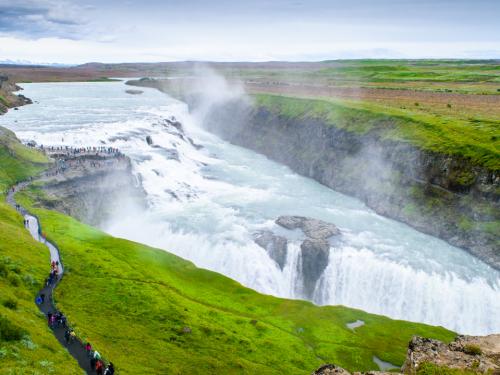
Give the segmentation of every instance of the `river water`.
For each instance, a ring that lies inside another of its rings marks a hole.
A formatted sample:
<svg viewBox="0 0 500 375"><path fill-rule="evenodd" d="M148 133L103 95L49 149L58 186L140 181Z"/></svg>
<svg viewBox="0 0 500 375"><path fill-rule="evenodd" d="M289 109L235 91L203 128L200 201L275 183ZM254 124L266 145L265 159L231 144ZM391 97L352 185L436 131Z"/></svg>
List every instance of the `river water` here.
<svg viewBox="0 0 500 375"><path fill-rule="evenodd" d="M301 298L300 248L301 236L298 232L286 233L291 239L285 267L281 270L264 249L253 243L252 235L258 230L267 229L285 233L273 223L278 216L287 214L309 216L335 223L343 233L332 245L328 266L317 283L312 302L319 304L340 304L396 318L444 326L464 334L484 334L500 332L500 273L467 253L433 237L420 233L405 225L378 215L357 200L331 190L251 151L230 144L203 130L197 120L189 114L186 105L152 89L145 89L142 95L131 95L124 92L128 87L121 82L109 83L56 83L24 84L24 94L36 102L0 117L0 125L12 129L24 141L33 140L44 145L109 146L118 148L132 159L134 171L147 194L149 209L145 212L122 212L114 219L101 225L108 233L162 248L194 262L197 266L220 272L260 292L288 298ZM160 122L174 115L183 125L185 132L200 148L166 129ZM150 147L144 138L151 136L157 148ZM172 149L179 157L172 159Z"/></svg>

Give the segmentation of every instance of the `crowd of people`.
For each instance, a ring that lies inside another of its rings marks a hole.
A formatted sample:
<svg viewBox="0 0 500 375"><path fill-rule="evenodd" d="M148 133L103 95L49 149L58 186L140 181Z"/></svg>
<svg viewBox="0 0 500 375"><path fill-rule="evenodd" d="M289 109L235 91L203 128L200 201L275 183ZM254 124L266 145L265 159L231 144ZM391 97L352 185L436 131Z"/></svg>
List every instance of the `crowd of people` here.
<svg viewBox="0 0 500 375"><path fill-rule="evenodd" d="M68 146L46 146L40 145L40 149L46 153L62 153L70 155L79 155L86 154L90 155L103 154L116 156L121 154L119 149L113 147L99 146L76 147Z"/></svg>
<svg viewBox="0 0 500 375"><path fill-rule="evenodd" d="M64 340L67 346L73 345L75 343L82 345L78 340L75 332L72 328L68 326L66 316L60 311L56 311L54 312L50 311L46 314L48 326L52 329L63 328L64 330ZM113 363L106 365L98 351L93 349L90 343L87 342L84 347L89 363L91 369L98 375L114 375L115 371ZM60 266L58 261L51 261L51 271L49 276L47 279L47 286L53 286L58 279ZM36 304L40 306L45 302L45 293L39 293L35 300Z"/></svg>

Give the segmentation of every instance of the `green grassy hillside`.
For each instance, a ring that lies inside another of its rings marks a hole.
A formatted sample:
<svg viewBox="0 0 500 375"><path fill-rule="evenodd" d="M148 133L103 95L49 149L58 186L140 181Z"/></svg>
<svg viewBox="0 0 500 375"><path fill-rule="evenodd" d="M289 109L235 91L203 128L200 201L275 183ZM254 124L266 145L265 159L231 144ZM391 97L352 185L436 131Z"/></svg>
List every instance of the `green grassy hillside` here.
<svg viewBox="0 0 500 375"><path fill-rule="evenodd" d="M17 181L24 179L44 168L47 161L42 155L23 147L12 133L0 127L0 298L0 374L81 374L78 366L71 356L58 343L47 326L44 317L34 303L34 299L48 272L50 259L46 247L34 241L24 228L22 218L18 213L4 202L4 191Z"/></svg>
<svg viewBox="0 0 500 375"><path fill-rule="evenodd" d="M34 208L48 236L60 246L67 273L56 294L58 303L76 325L77 332L95 345L125 373L254 373L267 374L290 373L305 374L326 362L332 362L352 370L376 369L372 356L400 365L404 361L408 340L415 334L433 337L448 341L454 337L454 333L441 328L394 320L343 307L317 307L308 302L287 300L259 294L219 274L196 268L193 264L166 252L121 239L115 238L56 212ZM32 189L19 197L25 205L35 207L38 191ZM344 325L359 318L367 324L353 332Z"/></svg>
<svg viewBox="0 0 500 375"><path fill-rule="evenodd" d="M404 361L408 340L415 334L450 341L456 334L442 328L394 320L343 307L317 307L308 302L287 300L259 294L219 274L197 268L192 264L167 252L113 237L59 213L36 208L39 191L33 188L18 195L18 199L40 216L43 228L48 237L59 245L66 272L64 279L56 290L56 303L65 312L81 338L90 341L107 358L113 361L122 374L163 373L213 373L306 374L325 362L333 362L352 370L376 369L373 356L399 365ZM1 353L2 369L6 373L80 373L75 363L54 339L33 303L33 299L45 274L49 259L47 250L32 240L22 226L22 218L4 203L0 203L0 244L2 305L0 309L2 329ZM0 181L4 188L44 167L44 158L20 146L10 134L3 132ZM359 318L367 324L353 332L344 325ZM4 326L10 334L4 339Z"/></svg>

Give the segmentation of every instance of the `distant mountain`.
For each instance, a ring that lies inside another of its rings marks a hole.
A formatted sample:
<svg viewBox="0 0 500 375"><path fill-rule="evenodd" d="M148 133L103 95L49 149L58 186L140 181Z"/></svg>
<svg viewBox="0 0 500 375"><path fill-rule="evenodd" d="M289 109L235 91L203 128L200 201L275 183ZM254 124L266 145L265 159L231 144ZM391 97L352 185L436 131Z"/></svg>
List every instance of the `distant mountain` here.
<svg viewBox="0 0 500 375"><path fill-rule="evenodd" d="M27 60L16 60L6 59L4 60L0 60L0 65L13 65L34 66L38 66L59 67L71 67L77 65L75 64L51 63L45 62L35 62Z"/></svg>

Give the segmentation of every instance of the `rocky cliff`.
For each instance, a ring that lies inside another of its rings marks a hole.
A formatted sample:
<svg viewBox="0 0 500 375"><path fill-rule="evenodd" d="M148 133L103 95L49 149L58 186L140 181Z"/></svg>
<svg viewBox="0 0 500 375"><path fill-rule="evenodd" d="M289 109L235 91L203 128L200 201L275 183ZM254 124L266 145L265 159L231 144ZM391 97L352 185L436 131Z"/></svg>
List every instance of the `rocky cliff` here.
<svg viewBox="0 0 500 375"><path fill-rule="evenodd" d="M127 211L145 206L145 195L139 183L132 174L131 163L128 157L121 155L116 156L88 155L75 155L64 154L51 156L55 159L55 164L40 181L43 182L42 187L44 194L41 203L47 208L56 210L76 218L81 221L91 225L98 226L104 223L109 219Z"/></svg>
<svg viewBox="0 0 500 375"><path fill-rule="evenodd" d="M9 80L8 76L0 73L0 114L4 113L10 108L16 107L31 103L31 100L22 95L16 95L12 93L15 91L21 90L21 88Z"/></svg>
<svg viewBox="0 0 500 375"><path fill-rule="evenodd" d="M290 167L295 171L336 190L360 199L380 214L404 222L420 231L443 239L456 246L463 248L494 267L500 270L500 241L497 230L500 222L500 174L457 155L446 155L422 149L407 142L393 140L376 131L360 132L349 130L323 120L305 115L296 116L284 115L266 106L251 104L244 100L234 100L213 105L206 111L204 125L211 131L231 142L254 150ZM376 127L390 127L395 119L385 117L372 120L383 122ZM188 97L190 108L195 112L199 101Z"/></svg>

